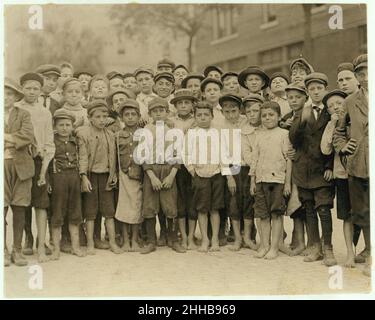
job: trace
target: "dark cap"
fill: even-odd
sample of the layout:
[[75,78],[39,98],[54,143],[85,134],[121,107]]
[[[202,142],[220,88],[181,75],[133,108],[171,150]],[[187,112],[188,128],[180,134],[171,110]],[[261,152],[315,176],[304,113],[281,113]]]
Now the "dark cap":
[[213,107],[212,104],[211,104],[206,101],[200,101],[196,104],[195,109],[207,109],[211,110],[211,112],[213,111]]
[[213,78],[205,78],[201,83],[200,88],[201,86],[201,90],[203,93],[206,87],[209,83],[215,83],[220,87],[220,91],[223,87],[223,85],[221,81]]
[[169,59],[167,58],[165,58],[161,60],[157,63],[157,68],[162,67],[169,67],[173,70],[175,67],[175,63]]
[[154,97],[148,104],[148,111],[150,111],[155,108],[158,107],[162,107],[167,109],[168,111],[169,109],[169,105],[167,100],[160,97]]
[[261,104],[265,102],[264,96],[263,98],[262,96],[258,94],[251,93],[249,94],[245,97],[244,96],[243,103],[244,106],[246,102],[254,101],[253,102],[261,103]]
[[187,67],[181,64],[177,65],[174,67],[172,72],[174,73],[177,69],[181,68],[186,70],[188,74],[189,72],[189,71]]
[[44,81],[42,76],[38,73],[34,73],[30,72],[31,73],[27,73],[21,76],[20,81],[21,87],[27,81],[36,81],[38,82],[43,86]]
[[195,96],[194,98],[192,91],[188,89],[179,89],[174,93],[174,97],[170,100],[170,103],[174,104],[181,100],[188,99],[186,100],[190,100],[194,102],[197,102],[198,100]]
[[306,89],[310,83],[313,82],[317,82],[322,84],[326,86],[328,85],[328,78],[324,73],[316,72],[312,72],[311,74],[307,75],[304,81]]
[[359,68],[366,67],[367,69],[368,65],[368,58],[367,54],[362,54],[360,55],[354,59],[353,63],[354,65],[354,69],[355,71],[359,69]]
[[161,73],[157,73],[154,78],[154,82],[156,83],[159,79],[163,78],[168,80],[169,81],[174,84],[175,83],[175,79],[172,73],[168,72],[159,72]]
[[265,82],[261,89],[265,89],[269,84],[269,78],[268,76],[260,67],[256,66],[250,66],[245,69],[239,74],[238,79],[240,85],[245,88],[248,89],[245,83],[246,79],[248,75],[254,74],[258,75],[263,78],[264,82]]
[[75,117],[73,113],[71,112],[70,112],[64,108],[59,108],[61,109],[56,110],[54,114],[53,115],[53,119],[54,121],[58,119],[68,119],[72,121],[74,124],[75,120]]
[[227,72],[223,74],[222,73],[221,80],[223,83],[225,79],[225,78],[230,77],[234,77],[238,78],[238,73],[230,71],[228,72]]
[[290,79],[289,76],[282,72],[277,72],[273,73],[270,77],[270,78],[269,82],[271,86],[271,83],[275,78],[280,77],[284,79],[285,79],[285,80],[288,84],[290,83]]
[[354,67],[353,63],[349,62],[343,62],[345,63],[340,63],[337,68],[337,74],[341,72],[342,71],[348,70],[349,71],[354,72]]
[[329,92],[323,97],[322,102],[326,108],[327,106],[328,108],[327,103],[328,99],[333,96],[338,95],[336,96],[340,96],[345,99],[347,96],[347,95],[344,91],[336,89]]
[[240,109],[242,105],[242,100],[239,96],[231,94],[225,94],[219,98],[219,102],[220,106],[223,106],[223,103],[226,101],[232,101],[236,103]]
[[131,108],[135,109],[139,114],[140,112],[140,107],[137,101],[133,99],[127,99],[119,106],[118,111],[118,113],[121,115],[124,109],[127,108]]
[[222,69],[219,67],[215,65],[210,65],[206,67],[203,72],[204,75],[207,79],[208,74],[212,71],[216,71],[222,75],[224,73]]
[[91,101],[86,107],[88,115],[90,115],[94,112],[93,111],[99,108],[106,109],[104,110],[109,111],[108,106],[105,100],[103,99],[98,99]]
[[147,73],[151,75],[153,77],[154,77],[154,73],[152,69],[145,67],[140,67],[135,70],[133,76],[134,74],[134,78],[135,77],[141,73]]
[[59,67],[55,65],[51,64],[43,64],[45,65],[40,65],[35,71],[36,73],[45,74],[54,74],[58,76],[62,75],[61,74],[61,71]]
[[301,57],[294,59],[290,64],[290,70],[292,71],[295,64],[298,63],[302,64],[307,69],[308,73],[310,73],[314,72],[314,71],[313,67],[309,64],[307,60]]
[[201,81],[205,78],[202,74],[196,73],[191,73],[189,74],[182,80],[181,85],[182,88],[186,88],[187,86],[187,82],[191,79],[197,79]]
[[120,88],[122,89],[117,89],[110,92],[106,99],[107,103],[109,106],[112,105],[112,100],[114,95],[121,93],[125,95],[128,99],[135,99],[136,97],[133,91],[123,88],[125,89]]
[[287,85],[285,89],[286,93],[288,91],[295,90],[300,92],[306,95],[307,95],[307,92],[305,87],[304,86],[297,83],[294,83]]
[[93,73],[92,73],[88,71],[78,71],[80,72],[76,72],[74,75],[74,77],[78,79],[80,77],[78,76],[84,75],[88,75],[92,77],[93,77]]

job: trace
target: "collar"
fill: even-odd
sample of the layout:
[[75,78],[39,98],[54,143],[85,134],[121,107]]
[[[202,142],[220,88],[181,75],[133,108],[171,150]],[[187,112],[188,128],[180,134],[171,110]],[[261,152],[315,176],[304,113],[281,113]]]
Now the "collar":
[[74,143],[76,143],[76,138],[71,134],[68,139],[69,140],[65,140],[60,137],[56,132],[54,135],[55,140],[56,140],[63,143],[66,141]]
[[177,113],[175,119],[178,120],[184,121],[189,120],[195,117],[193,115],[191,112],[188,116],[189,117],[183,118],[181,118]]
[[314,104],[312,104],[313,109],[314,107],[318,107],[320,110],[321,112],[324,108],[324,106],[322,103],[318,105]]

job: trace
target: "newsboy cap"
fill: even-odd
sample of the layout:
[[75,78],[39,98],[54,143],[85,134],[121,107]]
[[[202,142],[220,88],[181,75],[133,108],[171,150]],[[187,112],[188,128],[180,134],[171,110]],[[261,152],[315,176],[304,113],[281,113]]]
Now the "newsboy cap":
[[328,77],[323,73],[318,72],[314,72],[306,76],[305,80],[304,81],[306,89],[310,83],[313,82],[317,82],[322,84],[326,86],[328,85]]
[[53,120],[56,121],[58,119],[68,119],[72,121],[74,124],[75,120],[75,117],[73,113],[71,112],[70,112],[64,108],[59,108],[61,109],[56,110],[53,116]]
[[123,88],[119,88],[121,89],[112,90],[106,98],[107,103],[109,106],[112,105],[112,100],[114,95],[121,93],[125,95],[128,99],[135,99],[136,97],[133,91]]
[[61,71],[59,67],[57,65],[49,64],[42,64],[44,65],[40,65],[35,71],[36,73],[45,74],[54,74],[58,76],[62,75],[61,74]]
[[169,81],[174,84],[175,83],[175,79],[172,73],[170,72],[159,72],[161,73],[157,73],[154,78],[154,80],[155,84],[158,80],[163,78],[168,80]]
[[174,73],[177,69],[181,68],[186,70],[187,73],[189,73],[189,71],[187,67],[181,64],[180,64],[178,65],[177,65],[174,67],[172,72]]
[[185,99],[190,100],[194,102],[197,102],[198,100],[193,94],[191,90],[187,89],[178,89],[174,94],[174,96],[170,101],[171,104],[174,104],[181,100]]
[[158,97],[154,97],[148,104],[148,110],[150,111],[155,108],[158,107],[162,107],[167,109],[168,111],[169,109],[168,101],[167,100],[157,96]]
[[154,77],[154,73],[152,69],[145,67],[140,67],[135,70],[133,76],[134,74],[134,78],[135,77],[141,73],[147,73],[151,75],[153,77]]
[[92,73],[88,71],[82,70],[84,71],[79,71],[75,73],[74,72],[74,77],[78,79],[79,77],[79,76],[83,75],[87,75],[93,77],[93,73]]
[[337,89],[336,89],[329,92],[323,97],[322,102],[324,105],[324,106],[328,107],[327,104],[328,99],[333,96],[340,96],[345,99],[347,96],[347,95],[344,91]]
[[279,77],[284,79],[289,85],[290,81],[290,80],[289,76],[282,72],[277,72],[273,73],[270,77],[269,83],[271,84],[271,83],[274,79]]
[[261,104],[265,102],[265,101],[264,97],[259,94],[250,93],[245,97],[243,99],[243,105],[245,105],[245,103],[253,101],[254,102],[261,103]]
[[219,67],[215,65],[210,65],[206,67],[203,72],[203,73],[206,78],[211,71],[216,71],[222,75],[224,73],[222,69]]
[[247,89],[248,89],[245,83],[246,81],[247,76],[253,74],[259,75],[264,81],[265,82],[261,89],[265,89],[269,84],[269,78],[267,74],[258,66],[251,66],[241,71],[238,77],[239,84],[243,87]]
[[113,71],[109,72],[106,76],[108,79],[109,80],[113,80],[111,79],[118,78],[123,79],[123,75],[119,72],[115,71]]
[[224,81],[227,77],[234,77],[238,78],[238,73],[230,71],[228,72],[227,72],[223,74],[222,73],[221,80],[223,83]]
[[22,87],[25,82],[30,80],[39,82],[41,85],[42,87],[44,83],[43,77],[38,73],[30,72],[21,76],[20,81]]
[[340,63],[337,68],[337,74],[341,72],[342,71],[347,70],[353,72],[354,72],[354,67],[353,63],[349,62],[342,62],[344,63]]
[[182,80],[181,85],[182,88],[186,88],[187,86],[188,81],[191,79],[197,79],[201,81],[205,78],[202,74],[196,73],[191,73],[189,74]]
[[19,96],[19,100],[20,98],[21,100],[24,95],[22,91],[22,89],[18,84],[17,82],[10,78],[6,77],[4,79],[4,86],[5,88],[9,88],[16,92]]
[[360,55],[354,59],[353,63],[354,65],[354,69],[355,71],[359,69],[359,68],[366,67],[367,69],[368,63],[367,65],[368,59],[368,58],[367,54],[362,54]]
[[303,85],[296,83],[292,83],[287,86],[286,86],[285,90],[286,92],[288,91],[295,90],[300,92],[306,95],[307,95],[307,93],[306,89]]
[[90,115],[92,114],[94,110],[99,109],[99,108],[104,109],[107,111],[109,111],[108,105],[104,99],[96,99],[87,104],[86,108],[87,110],[88,115]]
[[67,85],[74,83],[76,83],[80,85],[81,85],[81,82],[76,78],[69,78],[65,80],[62,85],[62,90],[64,90],[65,89]]
[[121,104],[118,109],[118,114],[119,112],[120,116],[125,108],[130,108],[135,109],[140,115],[140,107],[138,102],[134,99],[127,99],[122,103]]
[[157,63],[157,68],[162,67],[169,67],[173,70],[175,67],[175,63],[169,59],[167,58],[165,58],[161,60]]
[[219,98],[219,102],[220,106],[223,106],[223,103],[226,101],[232,101],[236,103],[240,109],[242,105],[242,100],[239,96],[232,94],[225,94]]
[[301,57],[294,59],[290,64],[290,70],[292,71],[295,64],[299,63],[303,65],[307,69],[308,73],[310,73],[314,72],[314,70],[311,64],[305,59]]
[[220,91],[223,87],[223,83],[221,81],[214,78],[205,78],[201,83],[200,87],[202,92],[204,92],[204,91],[206,87],[209,83],[213,83],[217,84],[220,88]]

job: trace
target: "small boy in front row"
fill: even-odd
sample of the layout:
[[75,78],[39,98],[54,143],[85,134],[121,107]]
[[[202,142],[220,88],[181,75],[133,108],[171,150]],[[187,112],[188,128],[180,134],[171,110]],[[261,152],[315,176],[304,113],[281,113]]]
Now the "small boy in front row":
[[51,212],[52,216],[51,221],[54,248],[51,260],[58,260],[60,255],[60,245],[61,229],[64,223],[66,216],[68,216],[69,229],[72,245],[72,254],[82,257],[85,255],[80,248],[79,235],[79,226],[82,222],[81,199],[80,179],[78,161],[78,152],[76,138],[72,136],[75,119],[74,115],[65,109],[61,108],[55,112],[53,117],[55,134],[54,141],[56,149],[54,158],[52,161],[52,170],[50,170],[51,200]]
[[[143,176],[143,171],[141,166],[135,162],[133,157],[134,151],[138,144],[134,137],[135,132],[139,128],[138,124],[141,116],[138,102],[133,99],[126,99],[118,108],[118,114],[126,126],[116,133],[116,143],[119,172],[119,191],[115,219],[122,224],[122,230],[124,241],[122,248],[125,252],[131,251],[135,252],[140,250],[138,243],[138,233],[139,227],[143,220],[142,214]],[[130,241],[130,234],[131,236],[131,244]]]
[[[284,197],[289,197],[291,192],[291,175],[292,163],[288,156],[291,145],[288,135],[288,131],[281,129],[278,125],[281,113],[280,106],[275,102],[265,102],[261,108],[261,122],[264,130],[258,131],[252,154],[252,162],[250,168],[251,183],[250,190],[251,194],[255,196],[255,202],[254,209],[256,218],[260,218],[260,247],[256,255],[257,258],[274,259],[278,256],[279,246],[283,229],[283,216],[286,209],[286,205]],[[271,235],[271,245],[268,243]]]
[[115,139],[113,134],[105,127],[109,112],[106,101],[98,99],[93,101],[88,104],[87,108],[90,125],[82,127],[77,134],[79,149],[79,170],[81,177],[81,182],[83,195],[82,200],[83,215],[86,220],[87,232],[87,254],[91,255],[95,254],[94,245],[94,222],[99,212],[105,219],[106,228],[109,236],[110,250],[117,254],[122,252],[115,242],[115,234],[114,223],[115,209],[113,188],[117,185]]

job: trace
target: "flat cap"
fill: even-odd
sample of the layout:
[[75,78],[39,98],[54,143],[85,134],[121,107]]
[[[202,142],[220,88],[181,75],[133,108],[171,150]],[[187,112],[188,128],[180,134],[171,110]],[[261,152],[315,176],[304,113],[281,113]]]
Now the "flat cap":
[[76,83],[80,85],[81,85],[81,82],[76,78],[69,78],[65,80],[62,85],[62,89],[64,90],[67,86],[67,85],[71,84]]
[[174,67],[172,72],[174,73],[177,69],[181,68],[186,70],[187,73],[189,73],[189,71],[187,67],[184,65],[180,64],[178,65],[177,65]]
[[123,88],[124,89],[120,88],[122,89],[117,89],[110,92],[106,99],[108,105],[112,105],[112,100],[114,95],[122,93],[123,94],[129,99],[134,99],[136,98],[135,94],[131,90]]
[[326,86],[328,85],[328,78],[324,73],[316,72],[312,72],[311,74],[307,75],[304,81],[306,89],[310,83],[313,82],[317,82],[322,84]]
[[231,94],[225,94],[219,98],[219,102],[220,106],[223,106],[223,103],[226,101],[232,101],[236,103],[237,103],[239,108],[242,106],[242,100],[239,96]]
[[345,63],[340,63],[337,68],[337,74],[341,72],[342,71],[348,70],[349,71],[354,72],[354,67],[353,63],[349,62],[343,62]]
[[290,79],[289,76],[282,72],[277,72],[273,73],[270,77],[270,85],[272,81],[276,78],[280,77],[284,79],[288,84],[290,83]]
[[328,99],[333,96],[340,96],[345,99],[347,96],[347,95],[344,91],[337,89],[336,89],[329,92],[323,97],[322,102],[326,107],[328,107],[327,104]]
[[354,59],[353,63],[354,65],[354,69],[355,71],[359,69],[360,68],[369,66],[368,65],[368,58],[367,54],[362,54],[360,55]]
[[153,77],[154,77],[154,73],[152,69],[145,67],[140,67],[135,70],[133,76],[134,74],[134,78],[135,77],[141,73],[147,73],[151,75]]
[[82,70],[84,71],[79,71],[75,73],[74,72],[74,77],[78,79],[80,77],[78,76],[84,75],[88,75],[92,77],[93,77],[94,74],[88,71]]
[[61,71],[59,66],[51,64],[42,64],[44,65],[40,65],[35,71],[36,73],[45,74],[54,74],[58,76],[62,75],[61,74]]
[[4,79],[4,87],[9,88],[13,90],[22,98],[24,95],[22,91],[22,89],[17,82],[10,78],[6,77]]
[[251,102],[251,101],[263,104],[265,100],[262,95],[256,94],[251,93],[249,94],[245,97],[243,99],[243,104],[245,105],[246,102]]
[[307,92],[305,87],[304,86],[297,83],[292,83],[288,85],[285,89],[286,93],[288,91],[295,90],[300,92],[306,95],[307,95]]
[[175,79],[172,73],[168,72],[159,72],[161,73],[157,73],[154,78],[154,80],[155,84],[158,80],[163,78],[168,80],[169,81],[174,84],[175,83]]
[[92,85],[95,81],[100,81],[98,80],[104,81],[107,85],[108,87],[109,85],[109,81],[107,77],[101,74],[97,74],[93,76],[90,80],[89,85],[90,90]]
[[157,63],[157,68],[162,67],[170,67],[172,69],[176,68],[175,67],[175,63],[169,59],[167,58],[165,58],[161,60]]
[[222,69],[218,66],[214,65],[210,65],[206,67],[203,72],[203,73],[206,78],[211,71],[216,71],[220,73],[221,76],[224,73]]
[[192,102],[197,102],[198,100],[195,96],[194,98],[192,91],[188,89],[179,89],[174,93],[174,97],[170,100],[170,103],[174,104],[181,100],[186,99],[194,101]]
[[300,64],[304,65],[308,72],[309,73],[315,72],[314,71],[314,70],[310,63],[305,59],[302,57],[301,57],[294,59],[290,64],[290,70],[292,70],[296,63],[300,63]]
[[168,111],[169,109],[169,105],[167,100],[160,97],[154,97],[148,104],[148,110],[150,111],[155,108],[158,107],[162,107],[167,109]]
[[68,119],[72,121],[73,122],[75,122],[75,117],[73,113],[71,112],[70,112],[64,108],[58,108],[60,109],[56,110],[53,116],[53,119],[54,121],[58,119]]
[[135,73],[126,72],[128,73],[124,73],[123,75],[123,79],[131,77],[135,77],[134,74]]
[[238,73],[230,71],[228,72],[227,72],[221,75],[221,81],[224,82],[224,80],[228,77],[234,77],[238,78]]
[[206,101],[200,101],[196,104],[195,109],[211,109],[209,110],[213,111],[213,105],[209,103]]
[[220,87],[220,91],[223,87],[223,85],[221,81],[214,78],[205,78],[201,83],[200,88],[201,86],[201,90],[203,93],[206,87],[209,83],[215,83]]
[[21,87],[27,81],[31,80],[39,82],[41,85],[42,87],[44,82],[44,81],[42,76],[38,73],[29,72],[21,76],[20,81]]
[[108,106],[105,100],[103,99],[95,99],[87,104],[86,107],[88,115],[92,114],[94,110],[101,108],[107,110],[105,111],[109,111]]
[[122,103],[121,104],[118,109],[118,113],[121,115],[124,109],[127,108],[131,108],[135,109],[139,114],[140,112],[140,107],[137,101],[133,99],[127,99]]
[[109,79],[107,80],[111,80],[117,77],[118,78],[123,79],[123,75],[119,72],[115,71],[112,71],[110,72],[105,76]]
[[251,66],[249,67],[248,67],[242,71],[240,73],[238,77],[239,84],[243,87],[247,89],[248,89],[245,83],[247,76],[251,74],[255,74],[258,75],[263,78],[264,82],[265,82],[261,89],[265,89],[269,84],[269,78],[267,74],[258,66]]
[[191,73],[189,74],[182,80],[181,85],[182,88],[186,88],[187,86],[187,82],[191,79],[197,79],[201,81],[205,78],[202,74],[196,73]]

